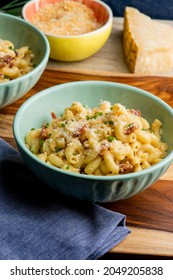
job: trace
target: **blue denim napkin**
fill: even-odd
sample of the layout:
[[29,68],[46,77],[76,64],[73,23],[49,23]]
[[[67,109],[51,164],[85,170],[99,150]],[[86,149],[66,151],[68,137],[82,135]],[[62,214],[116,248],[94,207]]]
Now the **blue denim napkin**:
[[7,260],[93,260],[101,257],[109,250],[123,240],[130,232],[125,225],[125,216],[121,214],[106,209],[99,205],[91,203],[72,200],[57,192],[42,183],[30,170],[24,163],[18,152],[7,143],[0,138],[0,260]]

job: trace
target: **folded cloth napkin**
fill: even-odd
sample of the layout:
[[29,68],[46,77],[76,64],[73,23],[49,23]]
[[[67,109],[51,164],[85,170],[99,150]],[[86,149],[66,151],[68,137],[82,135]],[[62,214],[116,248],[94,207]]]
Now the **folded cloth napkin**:
[[124,239],[130,232],[125,225],[125,216],[119,213],[111,211],[95,203],[83,202],[70,199],[52,189],[39,180],[25,164],[17,151],[2,139],[0,139],[0,260],[84,260],[86,259],[91,260],[98,259]]

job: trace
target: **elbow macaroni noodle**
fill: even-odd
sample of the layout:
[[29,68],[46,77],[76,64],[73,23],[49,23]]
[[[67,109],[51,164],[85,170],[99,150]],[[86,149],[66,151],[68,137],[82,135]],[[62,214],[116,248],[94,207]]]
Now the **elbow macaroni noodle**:
[[15,49],[13,43],[10,41],[0,39],[0,83],[9,81],[17,78],[26,74],[31,71],[34,67],[33,62],[34,55],[32,51],[30,50],[28,46],[24,46],[18,49]]
[[112,105],[107,101],[101,101],[98,107],[92,109],[82,105],[80,102],[73,102],[71,106],[65,109],[62,116],[58,118],[53,111],[51,123],[43,123],[40,129],[31,129],[27,134],[25,140],[26,145],[30,151],[43,161],[56,167],[78,173],[91,175],[109,175],[124,174],[139,171],[149,167],[155,164],[164,158],[168,147],[166,143],[162,142],[161,137],[162,130],[161,129],[162,123],[157,119],[150,125],[147,120],[142,117],[140,111],[133,109],[127,109],[122,105],[118,103]]

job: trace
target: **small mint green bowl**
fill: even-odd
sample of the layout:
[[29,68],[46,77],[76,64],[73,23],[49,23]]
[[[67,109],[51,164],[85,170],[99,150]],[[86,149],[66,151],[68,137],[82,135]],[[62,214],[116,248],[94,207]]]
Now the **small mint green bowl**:
[[49,58],[50,50],[49,43],[45,35],[40,31],[32,25],[24,20],[18,17],[14,16],[8,14],[0,13],[0,39],[11,41],[14,45],[15,49],[25,46],[29,46],[32,50],[35,56],[33,61],[35,68],[30,72],[25,75],[10,81],[6,82],[0,83],[0,108],[1,108],[14,102],[23,96],[37,83],[39,79],[46,67]]
[[[24,160],[29,167],[37,176],[51,187],[59,191],[72,198],[94,202],[111,202],[126,199],[144,190],[157,180],[164,174],[173,161],[173,112],[172,108],[159,98],[141,89],[126,85],[117,83],[100,81],[82,81],[62,84],[49,88],[38,93],[26,101],[19,109],[15,117],[13,125],[13,132],[19,150]],[[169,148],[167,156],[163,160],[151,167],[142,171],[128,174],[109,176],[97,176],[78,174],[62,170],[44,163],[35,156],[26,148],[24,140],[27,133],[32,127],[39,128],[42,123],[51,121],[50,112],[53,111],[58,115],[63,113],[64,108],[70,106],[73,101],[78,101],[91,107],[98,106],[100,100],[107,100],[113,103],[120,103],[128,108],[139,109],[144,117],[151,123],[156,118],[160,119],[163,124],[163,141],[167,142]]]

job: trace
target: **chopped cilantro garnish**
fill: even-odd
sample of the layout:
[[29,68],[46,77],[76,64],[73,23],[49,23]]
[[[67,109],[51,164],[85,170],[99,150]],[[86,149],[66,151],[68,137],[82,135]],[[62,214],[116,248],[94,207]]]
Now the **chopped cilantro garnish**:
[[113,142],[115,139],[116,138],[112,136],[108,136],[107,139],[109,142]]
[[112,125],[115,123],[113,121],[109,121],[109,124]]
[[9,79],[9,76],[5,75],[4,76],[5,79]]
[[126,126],[129,128],[134,126],[134,123],[131,123]]
[[96,119],[98,117],[103,115],[103,113],[101,112],[95,112],[94,116],[92,116],[86,115],[86,120],[93,119],[93,118]]
[[86,117],[86,120],[92,119],[91,118],[88,114]]
[[49,127],[49,123],[43,123],[41,127],[44,128],[44,129]]
[[61,126],[64,127],[66,126],[65,123],[61,123]]
[[14,50],[14,47],[13,46],[9,46],[9,47],[10,50]]
[[83,107],[86,108],[88,108],[88,105],[84,105],[83,103]]
[[31,130],[35,130],[35,128],[31,128]]
[[96,119],[98,117],[103,115],[103,113],[101,112],[96,112],[94,115],[94,119]]
[[68,171],[70,168],[70,166],[67,165],[66,168]]
[[40,139],[39,143],[41,147],[42,145],[43,147],[44,140],[45,139]]

